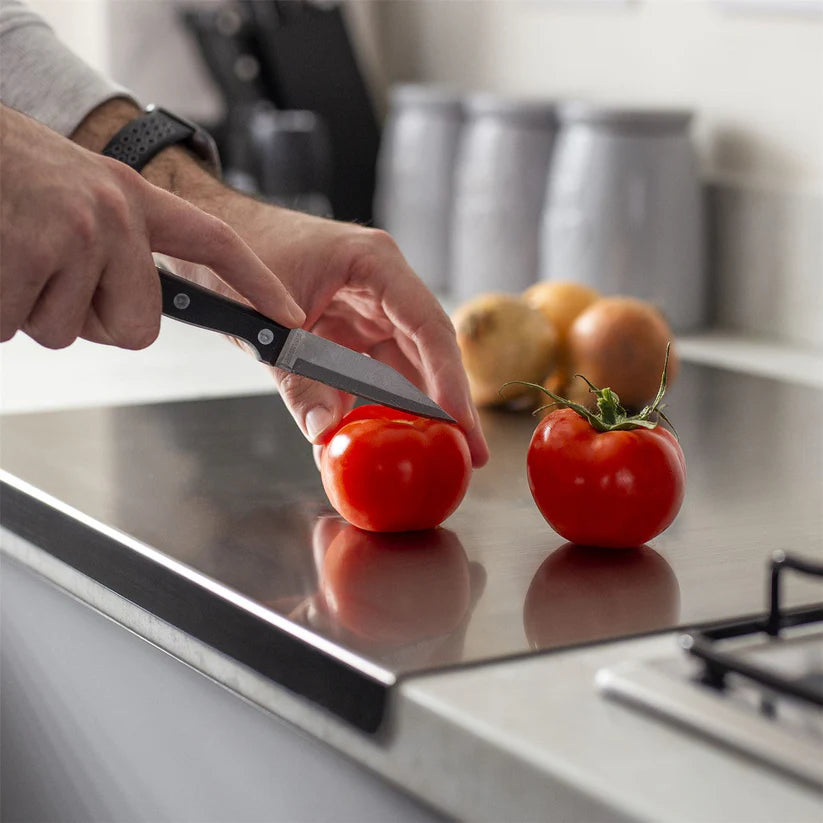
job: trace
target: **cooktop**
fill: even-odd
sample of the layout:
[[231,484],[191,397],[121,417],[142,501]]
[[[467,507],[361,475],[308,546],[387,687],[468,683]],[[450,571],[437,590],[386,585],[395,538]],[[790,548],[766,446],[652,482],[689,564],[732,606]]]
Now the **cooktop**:
[[[758,614],[766,610],[765,570],[775,549],[823,559],[823,390],[692,364],[685,364],[667,398],[667,413],[677,429],[687,460],[687,496],[676,522],[651,544],[626,551],[586,549],[566,544],[544,521],[532,501],[526,479],[525,454],[536,420],[526,412],[483,411],[482,420],[492,454],[489,465],[475,472],[467,496],[454,515],[438,530],[393,536],[365,534],[342,522],[328,506],[310,448],[276,395],[15,415],[2,418],[2,525],[152,613],[367,730],[379,728],[388,692],[400,677],[434,670]],[[783,602],[788,609],[820,602],[820,584],[798,578],[787,583]]]

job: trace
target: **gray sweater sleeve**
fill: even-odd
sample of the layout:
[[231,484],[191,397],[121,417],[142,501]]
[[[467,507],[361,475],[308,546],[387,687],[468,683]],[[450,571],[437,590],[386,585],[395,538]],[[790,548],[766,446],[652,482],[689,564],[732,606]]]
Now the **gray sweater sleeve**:
[[39,120],[61,134],[70,135],[89,112],[107,100],[116,97],[134,98],[132,94],[95,71],[58,40],[51,28],[20,0],[0,0],[0,101]]

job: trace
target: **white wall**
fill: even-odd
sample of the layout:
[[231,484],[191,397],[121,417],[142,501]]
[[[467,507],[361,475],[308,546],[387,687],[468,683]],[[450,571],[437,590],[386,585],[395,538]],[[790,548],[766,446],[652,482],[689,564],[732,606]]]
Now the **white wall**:
[[[480,0],[346,0],[360,35],[364,65],[370,78],[386,85],[401,79],[445,81],[464,87],[563,98],[585,96],[612,102],[688,105],[699,111],[695,131],[707,176],[769,187],[823,193],[823,0]],[[74,50],[146,99],[157,99],[192,116],[210,117],[220,109],[213,89],[188,38],[176,23],[174,8],[181,0],[29,0]],[[783,6],[790,10],[780,14],[769,10]],[[218,0],[189,0],[203,4]]]
[[377,18],[387,83],[418,80],[553,99],[584,98],[621,104],[688,106],[696,111],[693,134],[710,197],[712,321],[717,326],[823,351],[823,2],[819,0],[572,0],[383,0],[370,9]]
[[108,73],[109,67],[108,0],[26,0],[29,6],[47,20],[60,38],[73,50],[97,70]]
[[142,103],[158,102],[189,117],[205,122],[217,119],[221,112],[219,96],[202,66],[193,41],[178,22],[176,7],[215,4],[219,0],[27,0],[30,6],[45,18],[64,42],[92,66],[131,90]]
[[633,2],[550,2],[542,0],[467,0],[463,2],[403,1],[378,4],[389,78],[413,78],[454,83],[465,88],[483,87],[506,92],[562,98],[583,96],[611,102],[693,106],[699,113],[695,131],[707,174],[714,179],[731,177],[754,184],[823,192],[823,13],[811,13],[815,5],[823,12],[823,5],[808,3],[809,14],[765,12],[740,3],[738,12],[715,0],[637,0]]

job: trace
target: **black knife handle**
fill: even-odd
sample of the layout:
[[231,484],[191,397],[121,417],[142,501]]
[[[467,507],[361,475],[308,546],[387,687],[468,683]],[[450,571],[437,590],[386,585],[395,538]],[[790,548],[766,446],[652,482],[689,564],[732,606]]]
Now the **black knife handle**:
[[281,351],[291,330],[277,323],[251,308],[171,273],[157,265],[162,291],[162,310],[163,314],[185,323],[220,332],[245,341],[253,347],[261,361],[273,364]]

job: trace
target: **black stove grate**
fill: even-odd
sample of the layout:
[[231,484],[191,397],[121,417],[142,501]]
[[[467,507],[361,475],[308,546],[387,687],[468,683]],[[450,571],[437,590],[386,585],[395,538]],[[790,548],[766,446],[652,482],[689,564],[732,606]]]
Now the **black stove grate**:
[[681,646],[703,663],[701,681],[721,691],[726,688],[728,674],[736,674],[755,682],[777,694],[793,697],[816,706],[823,707],[823,673],[813,672],[800,677],[788,677],[743,658],[740,653],[718,648],[718,641],[758,634],[776,638],[786,629],[819,622],[823,625],[823,605],[788,611],[782,608],[781,582],[786,569],[823,578],[823,565],[798,556],[779,551],[772,556],[769,571],[770,608],[768,613],[760,618],[730,622],[681,635]]

